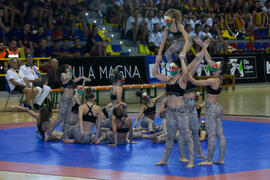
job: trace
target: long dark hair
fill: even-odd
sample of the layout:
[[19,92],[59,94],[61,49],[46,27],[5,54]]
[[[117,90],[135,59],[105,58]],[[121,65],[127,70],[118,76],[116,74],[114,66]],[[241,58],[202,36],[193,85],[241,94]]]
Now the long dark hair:
[[125,105],[121,104],[119,106],[113,109],[113,115],[117,118],[115,119],[120,119],[124,117],[127,117],[127,107]]
[[92,90],[93,89],[88,88],[84,91],[85,93],[85,100],[87,101],[94,98],[94,94]]
[[52,111],[50,107],[46,105],[47,106],[43,106],[40,110],[39,114],[40,116],[40,120],[41,124],[46,123],[44,122],[49,122],[49,120],[52,114]]

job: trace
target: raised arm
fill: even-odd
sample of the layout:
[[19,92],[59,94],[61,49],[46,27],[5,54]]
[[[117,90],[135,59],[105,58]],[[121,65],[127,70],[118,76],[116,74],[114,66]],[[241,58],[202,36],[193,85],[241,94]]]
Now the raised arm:
[[182,51],[178,54],[181,55],[179,54],[186,56],[187,51],[188,52],[190,44],[189,43],[188,33],[186,31],[183,25],[181,24],[177,24],[178,28],[181,32],[185,41]]
[[166,41],[168,34],[168,28],[166,27],[164,31],[162,41],[159,48],[158,55],[158,56],[162,56],[162,52],[163,52]]
[[158,72],[159,65],[162,59],[162,56],[158,56],[160,55],[156,56],[156,60],[152,73],[153,76],[159,80],[163,82],[167,82],[168,78],[167,76],[162,74]]

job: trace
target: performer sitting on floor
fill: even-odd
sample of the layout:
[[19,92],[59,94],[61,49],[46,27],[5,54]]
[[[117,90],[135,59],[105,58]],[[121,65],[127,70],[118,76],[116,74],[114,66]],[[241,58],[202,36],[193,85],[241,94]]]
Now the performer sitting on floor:
[[[27,108],[19,106],[9,106],[13,109],[17,111],[26,112],[36,119],[37,125],[37,131],[43,140],[45,140],[45,133],[54,122],[54,120],[50,120],[51,116],[52,118],[52,113],[51,109],[47,106],[43,106],[39,111],[39,113],[35,113],[35,112]],[[52,134],[48,140],[59,141],[62,139],[63,135],[63,133],[59,131],[55,130],[52,133]]]
[[132,120],[127,116],[127,106],[124,102],[120,103],[113,108],[112,125],[112,131],[104,132],[102,132],[102,134],[100,138],[98,139],[97,143],[99,143],[102,141],[107,141],[110,146],[115,146],[121,144],[128,144],[128,143],[132,144],[133,132]]
[[[69,139],[64,139],[64,142],[69,143],[78,143],[83,144],[96,143],[97,139],[100,134],[100,124],[102,113],[100,107],[94,104],[94,95],[91,89],[86,89],[85,92],[85,99],[86,103],[85,104],[80,106],[79,109],[79,125],[71,126],[68,129],[68,130],[67,134]],[[93,130],[96,125],[96,130],[97,130],[95,135],[93,134]]]
[[156,103],[161,97],[165,95],[165,92],[161,93],[160,95],[155,98],[153,98],[151,99],[147,93],[144,93],[140,91],[138,91],[137,90],[136,95],[142,98],[143,102],[143,104],[139,113],[136,119],[134,127],[136,128],[138,126],[138,122],[140,118],[144,115],[140,123],[141,127],[141,128],[145,128],[147,130],[151,132],[156,132],[160,131],[160,126],[154,125],[154,120],[156,113]]

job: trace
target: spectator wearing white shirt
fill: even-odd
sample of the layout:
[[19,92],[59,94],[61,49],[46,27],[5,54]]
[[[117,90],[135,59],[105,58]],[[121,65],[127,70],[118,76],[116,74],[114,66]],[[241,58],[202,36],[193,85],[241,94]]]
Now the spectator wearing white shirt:
[[156,22],[156,24],[154,24],[154,29],[152,33],[150,34],[149,39],[149,50],[155,52],[155,54],[157,54],[159,49],[159,47],[162,41],[162,37],[163,37],[161,32],[159,32],[159,26]]
[[18,69],[18,61],[15,59],[9,61],[10,66],[11,66],[6,73],[6,76],[5,76],[9,86],[11,92],[18,92],[23,93],[27,96],[26,97],[24,105],[28,108],[31,109],[31,102],[33,95],[37,94],[38,90],[35,88],[32,89],[32,88],[26,85]]
[[27,61],[28,62],[24,65],[20,67],[20,73],[25,82],[28,86],[37,88],[38,89],[38,93],[33,101],[34,102],[34,106],[36,109],[40,109],[41,106],[45,99],[49,94],[51,90],[52,89],[48,86],[43,84],[42,82],[41,75],[38,69],[38,67],[33,65],[33,60],[31,55],[29,54],[26,59]]
[[189,38],[193,39],[193,38],[197,36],[198,37],[202,40],[203,40],[206,35],[202,30],[201,32],[201,25],[200,24],[196,24],[195,29],[195,30],[189,33]]
[[163,15],[164,17],[164,13],[163,10],[159,10],[156,17],[154,18],[155,20],[155,22],[157,22],[160,28],[160,31],[163,31],[164,27],[166,27],[166,25]]
[[[129,17],[126,24],[126,28],[125,33],[127,37],[133,40],[133,44],[135,45],[138,37],[140,35],[145,36],[146,32],[148,36],[148,34],[147,23],[143,17],[139,14],[139,10],[136,9],[133,13],[133,15]],[[144,28],[145,26],[146,28],[146,29]],[[146,38],[141,38],[144,39]]]
[[154,11],[149,11],[148,15],[149,16],[145,19],[148,25],[148,28],[149,32],[152,32],[154,28],[154,24],[159,23],[159,21],[155,18],[154,17]]
[[210,32],[210,26],[206,25],[204,27],[204,32],[206,37],[209,38],[213,38],[212,34]]
[[263,7],[262,6],[262,10],[266,12],[268,15],[269,17],[270,13],[270,0],[267,0],[267,1]]

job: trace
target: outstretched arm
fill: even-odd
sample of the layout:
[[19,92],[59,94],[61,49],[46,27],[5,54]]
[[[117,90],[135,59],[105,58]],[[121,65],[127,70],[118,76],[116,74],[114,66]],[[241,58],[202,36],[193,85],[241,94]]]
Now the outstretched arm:
[[161,93],[156,97],[152,99],[153,101],[153,103],[155,103],[167,93],[165,91]]
[[142,117],[144,110],[145,112],[146,107],[143,105],[141,108],[141,109],[137,117],[135,122],[134,127],[137,128],[139,119]]
[[197,86],[212,86],[215,82],[216,81],[212,78],[205,80],[197,80],[190,74],[192,73],[188,73],[189,81],[193,84]]

